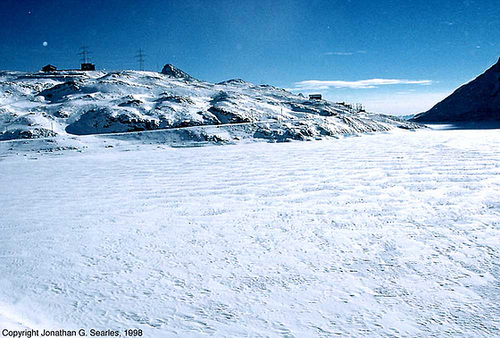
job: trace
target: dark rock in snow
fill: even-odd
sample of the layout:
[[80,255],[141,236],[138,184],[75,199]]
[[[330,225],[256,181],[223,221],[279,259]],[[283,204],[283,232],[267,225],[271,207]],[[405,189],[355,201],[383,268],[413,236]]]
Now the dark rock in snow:
[[171,64],[166,64],[163,68],[161,73],[175,78],[180,78],[188,80],[197,80],[191,76],[183,71],[176,67]]
[[44,128],[34,128],[32,129],[18,129],[10,130],[0,133],[0,140],[28,139],[34,139],[48,137],[54,137],[58,135],[58,134],[48,129]]
[[70,124],[66,128],[66,132],[78,135],[110,133],[123,132],[138,131],[158,129],[159,127],[159,122],[154,119],[141,116],[124,110],[120,112],[119,110],[106,108],[97,108],[84,113],[78,120]]
[[74,81],[69,81],[64,83],[56,85],[50,88],[44,90],[39,93],[38,96],[42,96],[46,99],[52,101],[57,102],[61,100],[70,95],[80,92],[81,88],[81,83]]
[[232,79],[228,80],[216,83],[216,84],[221,85],[238,85],[253,86],[253,84],[244,80],[240,79]]

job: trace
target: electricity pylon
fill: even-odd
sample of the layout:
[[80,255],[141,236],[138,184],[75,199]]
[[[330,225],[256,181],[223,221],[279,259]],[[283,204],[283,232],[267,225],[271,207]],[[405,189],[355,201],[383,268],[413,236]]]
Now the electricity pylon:
[[148,56],[144,54],[142,49],[139,49],[137,54],[136,57],[139,63],[140,70],[143,71],[144,71],[144,57]]
[[89,61],[89,57],[88,55],[92,53],[88,51],[88,46],[85,45],[80,48],[81,50],[81,52],[77,54],[82,56],[80,60],[83,63],[88,63]]

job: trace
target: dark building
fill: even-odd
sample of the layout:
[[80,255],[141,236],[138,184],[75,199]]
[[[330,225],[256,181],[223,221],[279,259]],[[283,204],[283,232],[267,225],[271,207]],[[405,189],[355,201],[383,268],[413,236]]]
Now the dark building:
[[49,64],[49,65],[44,66],[42,69],[43,72],[52,72],[57,70],[57,67]]
[[82,63],[81,66],[81,70],[84,71],[95,71],[95,64],[89,63]]
[[320,94],[310,94],[309,96],[309,100],[322,100],[322,95]]

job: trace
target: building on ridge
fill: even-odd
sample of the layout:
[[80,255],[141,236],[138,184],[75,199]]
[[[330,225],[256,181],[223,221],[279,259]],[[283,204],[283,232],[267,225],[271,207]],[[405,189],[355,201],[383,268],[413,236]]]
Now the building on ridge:
[[310,94],[309,96],[309,100],[322,100],[322,95],[320,94]]
[[95,71],[95,64],[89,63],[82,63],[81,66],[81,70],[84,71]]
[[43,67],[42,66],[42,71],[45,72],[53,72],[57,70],[57,67],[50,64],[47,65]]

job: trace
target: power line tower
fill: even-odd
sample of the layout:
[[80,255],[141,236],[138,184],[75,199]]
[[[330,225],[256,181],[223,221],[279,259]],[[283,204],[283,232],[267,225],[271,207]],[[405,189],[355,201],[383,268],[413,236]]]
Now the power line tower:
[[85,45],[80,48],[81,52],[77,54],[81,56],[80,62],[81,61],[83,63],[89,63],[89,54],[91,54],[92,53],[88,51],[88,46]]
[[137,54],[136,57],[139,63],[140,70],[143,71],[144,71],[144,57],[148,56],[144,54],[142,49],[139,49]]

